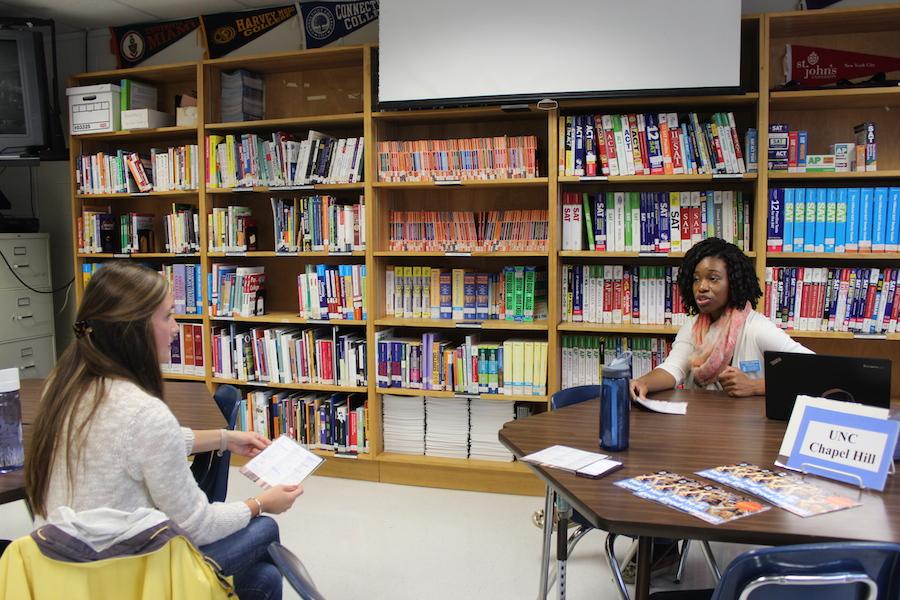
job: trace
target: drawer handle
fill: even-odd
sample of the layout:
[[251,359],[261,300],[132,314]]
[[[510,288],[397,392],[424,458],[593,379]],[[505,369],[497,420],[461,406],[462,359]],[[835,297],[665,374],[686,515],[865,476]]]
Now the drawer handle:
[[28,268],[30,265],[27,263],[22,264],[18,264],[14,263],[13,266],[16,269],[21,269]]
[[21,297],[17,299],[17,306],[21,307],[26,306],[30,306],[30,297]]
[[20,246],[15,246],[13,250],[13,254],[16,256],[23,256],[27,254],[27,250],[26,247]]
[[26,347],[21,349],[20,354],[21,357],[24,358],[28,357],[33,356],[34,352],[32,347]]
[[19,370],[22,371],[29,369],[36,368],[35,362],[30,364],[19,366]]
[[21,321],[26,319],[30,319],[34,318],[32,314],[26,314],[24,315],[15,315],[11,318],[16,321]]

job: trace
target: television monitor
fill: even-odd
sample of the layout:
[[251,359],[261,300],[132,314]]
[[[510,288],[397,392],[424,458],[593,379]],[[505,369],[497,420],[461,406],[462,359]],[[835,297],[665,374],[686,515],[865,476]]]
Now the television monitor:
[[43,38],[40,32],[25,30],[0,29],[0,156],[29,154],[46,145],[48,105],[46,68],[44,57]]

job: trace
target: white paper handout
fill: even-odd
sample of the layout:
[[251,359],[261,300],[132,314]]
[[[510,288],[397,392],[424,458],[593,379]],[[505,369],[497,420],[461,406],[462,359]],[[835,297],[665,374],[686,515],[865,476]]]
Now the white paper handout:
[[240,472],[265,489],[278,485],[296,485],[300,483],[324,462],[324,458],[312,453],[287,436],[282,435],[258,455],[241,468]]
[[607,455],[586,451],[560,445],[554,445],[543,450],[524,456],[521,460],[532,463],[573,472],[577,471],[607,457]]
[[685,415],[687,411],[688,402],[683,402],[659,400],[648,398],[643,399],[638,397],[634,400],[639,404],[654,412],[669,414]]

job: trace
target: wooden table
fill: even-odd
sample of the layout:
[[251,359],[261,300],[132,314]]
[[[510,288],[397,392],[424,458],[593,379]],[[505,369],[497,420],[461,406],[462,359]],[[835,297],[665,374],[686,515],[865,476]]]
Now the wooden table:
[[[166,402],[181,425],[193,429],[217,429],[226,427],[226,421],[203,383],[197,382],[181,382],[165,381],[164,386],[164,394]],[[31,437],[33,424],[40,408],[40,397],[44,381],[39,379],[28,379],[21,382],[20,396],[22,408],[23,436],[27,450]],[[24,476],[22,470],[0,475],[0,504],[25,499]]]
[[[687,416],[657,414],[640,409],[632,409],[629,450],[612,455],[624,463],[624,468],[605,478],[597,480],[581,478],[559,470],[529,466],[593,525],[608,532],[640,537],[636,597],[641,600],[649,595],[649,566],[652,537],[690,539],[770,545],[792,544],[848,540],[900,542],[900,485],[896,476],[890,477],[883,493],[866,491],[861,494],[862,507],[803,519],[777,507],[765,512],[719,525],[713,525],[673,509],[635,496],[629,491],[612,484],[616,481],[664,469],[687,476],[707,468],[740,462],[771,466],[779,450],[786,423],[765,419],[764,398],[733,399],[716,392],[682,390],[656,393],[653,398],[690,401]],[[500,441],[518,457],[558,444],[599,452],[599,400],[592,401],[507,423],[499,433]]]

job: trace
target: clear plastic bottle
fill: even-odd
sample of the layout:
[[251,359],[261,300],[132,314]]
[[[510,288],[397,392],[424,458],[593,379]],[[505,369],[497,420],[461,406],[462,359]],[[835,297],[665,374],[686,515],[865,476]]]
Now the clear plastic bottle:
[[15,368],[0,370],[0,474],[21,469],[24,465],[24,453],[22,429],[21,408],[19,393],[20,388],[19,371]]
[[631,376],[631,353],[625,353],[602,367],[602,388],[600,418],[600,447],[609,451],[621,451],[627,449],[629,444],[630,422],[630,404],[629,383]]

